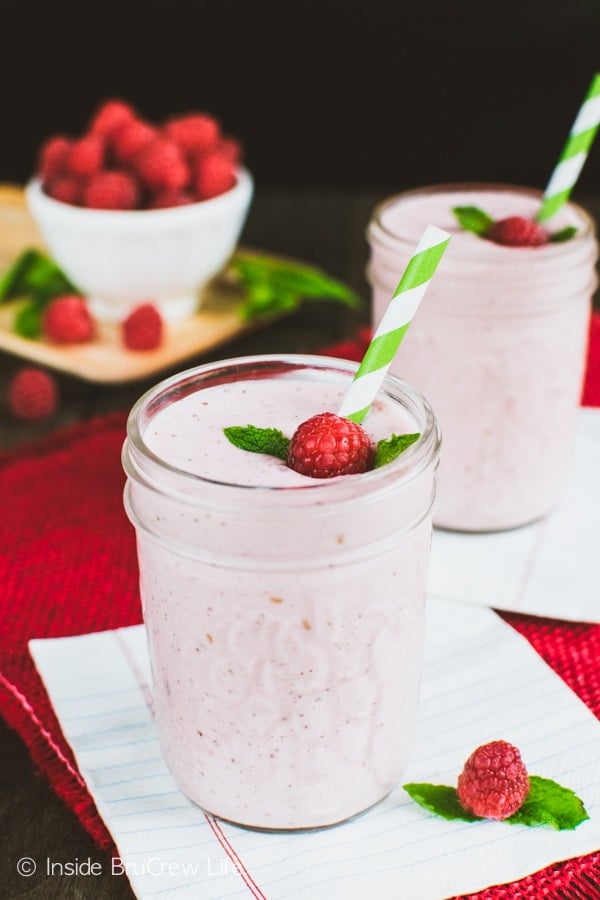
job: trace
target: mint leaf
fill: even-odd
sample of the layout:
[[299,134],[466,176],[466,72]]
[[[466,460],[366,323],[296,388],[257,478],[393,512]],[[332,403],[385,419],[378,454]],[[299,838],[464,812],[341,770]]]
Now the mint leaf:
[[0,302],[19,296],[25,293],[24,282],[25,276],[33,261],[36,251],[30,249],[22,252],[3,274],[0,280]]
[[230,261],[230,268],[245,290],[245,296],[240,311],[242,316],[247,319],[289,311],[298,307],[304,299],[333,300],[358,309],[364,301],[345,284],[329,276],[316,267],[287,261],[264,255],[253,256],[237,252]]
[[590,817],[581,800],[571,789],[562,786],[555,781],[537,776],[530,776],[530,791],[522,807],[507,820],[512,824],[520,824],[529,826],[544,825],[549,825],[558,830],[571,830]]
[[478,235],[483,236],[495,222],[485,211],[473,206],[465,206],[463,207],[454,207],[452,211],[463,229],[474,233]]
[[12,329],[16,334],[29,339],[36,339],[40,337],[42,332],[42,316],[45,304],[34,299],[27,299],[18,308],[15,314],[12,325]]
[[574,226],[567,226],[556,233],[550,234],[548,238],[549,242],[564,242],[571,239],[577,232],[578,229]]
[[455,788],[443,785],[436,785],[425,783],[410,783],[403,785],[404,789],[417,804],[439,816],[448,820],[454,820],[458,819],[471,822],[476,821],[477,817],[465,811],[460,804],[457,793]]
[[45,254],[33,247],[22,252],[0,279],[0,302],[21,296],[31,296],[42,303],[62,294],[73,293],[79,293],[77,289],[57,265]]
[[[530,827],[548,825],[558,830],[572,830],[589,817],[581,800],[573,791],[551,780],[534,775],[529,777],[530,789],[528,796],[519,810],[504,821],[510,824],[517,824]],[[447,820],[459,819],[470,822],[475,821],[488,821],[469,813],[462,808],[455,788],[449,786],[424,783],[410,783],[403,786],[412,799],[422,807]]]
[[290,440],[279,430],[274,428],[261,428],[251,425],[246,426],[232,426],[224,429],[224,434],[232,444],[240,449],[272,456],[287,461]]
[[419,439],[421,433],[410,433],[412,434],[398,435],[394,434],[388,439],[383,439],[378,442],[375,455],[374,467],[377,468],[391,462],[395,459],[410,446]]

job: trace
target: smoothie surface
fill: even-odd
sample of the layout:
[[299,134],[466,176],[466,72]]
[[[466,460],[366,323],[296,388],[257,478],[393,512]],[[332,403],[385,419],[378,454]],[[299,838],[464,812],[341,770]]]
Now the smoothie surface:
[[[318,380],[315,374],[308,372],[303,378],[296,374],[236,382],[205,388],[176,401],[156,414],[143,435],[147,447],[157,456],[171,465],[190,474],[216,481],[248,486],[291,487],[314,485],[320,481],[294,472],[281,459],[239,449],[230,443],[223,431],[225,427],[253,425],[262,428],[277,428],[290,439],[299,424],[320,412],[337,412],[350,382],[347,378],[326,382]],[[362,424],[374,443],[395,434],[411,433],[419,430],[407,411],[380,394]]]
[[[517,215],[534,219],[540,207],[539,198],[513,190],[499,191],[485,190],[448,191],[415,193],[402,196],[386,205],[380,217],[381,226],[392,235],[416,242],[427,225],[432,223],[452,233],[451,244],[455,244],[457,238],[468,242],[481,241],[476,235],[462,230],[452,210],[455,206],[475,206],[486,212],[495,220]],[[571,225],[581,229],[583,223],[574,206],[567,204],[549,221],[543,224],[549,231],[554,232]]]

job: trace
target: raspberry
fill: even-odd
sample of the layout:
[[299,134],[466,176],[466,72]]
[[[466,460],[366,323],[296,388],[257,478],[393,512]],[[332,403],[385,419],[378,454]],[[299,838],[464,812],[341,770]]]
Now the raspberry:
[[135,178],[130,174],[116,170],[99,172],[92,177],[86,186],[83,193],[83,205],[89,208],[99,209],[130,210],[137,208],[139,204],[139,189]]
[[188,193],[184,191],[173,191],[167,190],[158,193],[152,198],[148,204],[148,209],[161,209],[182,206],[195,202],[194,198]]
[[45,192],[51,197],[61,202],[73,205],[80,205],[82,198],[82,185],[80,180],[68,175],[59,176],[49,181],[44,188]]
[[46,372],[34,367],[23,367],[16,373],[9,384],[7,397],[8,407],[15,418],[30,422],[38,422],[50,418],[56,411],[58,396],[58,392],[55,380]]
[[69,150],[66,162],[69,173],[82,177],[88,177],[101,170],[104,164],[105,154],[105,140],[100,134],[89,134],[73,142]]
[[490,240],[499,244],[510,246],[532,247],[539,246],[548,242],[548,234],[542,226],[532,220],[519,216],[512,216],[495,222],[487,231],[486,237]]
[[231,160],[216,152],[207,155],[198,160],[195,181],[195,186],[199,199],[209,199],[230,190],[236,184],[236,174],[235,165]]
[[301,474],[316,478],[327,478],[339,475],[362,473],[371,468],[373,452],[370,438],[361,426],[333,413],[326,412],[311,417],[297,428],[290,442],[288,457],[288,466]]
[[95,326],[84,299],[78,295],[63,295],[52,300],[45,309],[42,320],[42,330],[46,338],[56,343],[63,344],[82,343],[91,340],[94,336]]
[[124,166],[131,164],[137,154],[141,149],[152,141],[158,134],[157,129],[147,123],[140,120],[132,120],[124,124],[113,137],[113,150],[114,156],[118,163]]
[[136,155],[132,163],[132,167],[146,188],[152,191],[171,190],[178,190],[184,187],[189,180],[189,170],[181,150],[173,141],[158,137],[142,148]]
[[192,154],[203,153],[215,146],[220,138],[220,126],[216,119],[209,115],[201,113],[191,113],[187,115],[175,117],[166,122],[164,129],[164,134],[178,145],[185,154]]
[[468,758],[458,779],[457,790],[459,801],[465,810],[480,817],[498,820],[506,819],[517,811],[523,803],[529,791],[529,777],[519,751],[514,745],[499,739],[480,746]]
[[240,142],[233,137],[225,136],[219,142],[216,148],[216,150],[220,155],[237,165],[241,162],[243,155],[243,148]]
[[163,335],[163,321],[161,315],[155,306],[148,302],[139,305],[131,311],[122,324],[122,330],[123,342],[128,349],[135,350],[151,350],[156,348],[160,345]]
[[136,113],[131,105],[119,99],[111,99],[103,102],[96,111],[91,120],[89,126],[89,131],[110,138],[126,123],[136,118]]
[[38,158],[37,169],[40,178],[43,183],[65,172],[67,159],[72,143],[67,137],[61,135],[57,135],[47,139],[41,146]]

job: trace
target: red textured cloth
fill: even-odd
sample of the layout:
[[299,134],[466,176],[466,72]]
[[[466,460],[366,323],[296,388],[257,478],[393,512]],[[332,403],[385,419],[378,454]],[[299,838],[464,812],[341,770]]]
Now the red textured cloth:
[[[141,623],[134,533],[121,505],[124,480],[120,459],[127,411],[70,427],[36,444],[0,455],[0,495],[2,502],[0,530],[0,713],[26,742],[34,762],[100,846],[113,849],[113,843],[84,784],[26,647],[29,639],[68,636]],[[564,622],[504,613],[503,618],[530,641],[534,648],[596,715],[600,717],[600,626]],[[600,897],[600,852],[559,864],[510,885],[494,887],[469,897],[479,900],[504,900],[512,898]],[[583,403],[600,407],[600,313],[591,322],[589,361]],[[324,349],[322,353],[360,360],[370,336],[366,329],[355,340]]]

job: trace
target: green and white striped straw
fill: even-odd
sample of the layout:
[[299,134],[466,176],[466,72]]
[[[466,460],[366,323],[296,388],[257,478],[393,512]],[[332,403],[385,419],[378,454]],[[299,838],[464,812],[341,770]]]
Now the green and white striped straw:
[[428,225],[419,241],[372,339],[339,410],[338,414],[360,424],[366,416],[405,334],[427,289],[448,244],[450,237],[449,233],[433,225]]
[[565,145],[543,195],[541,207],[536,217],[538,222],[542,222],[552,217],[567,201],[584,165],[600,123],[600,73],[596,73],[593,79],[572,127]]

